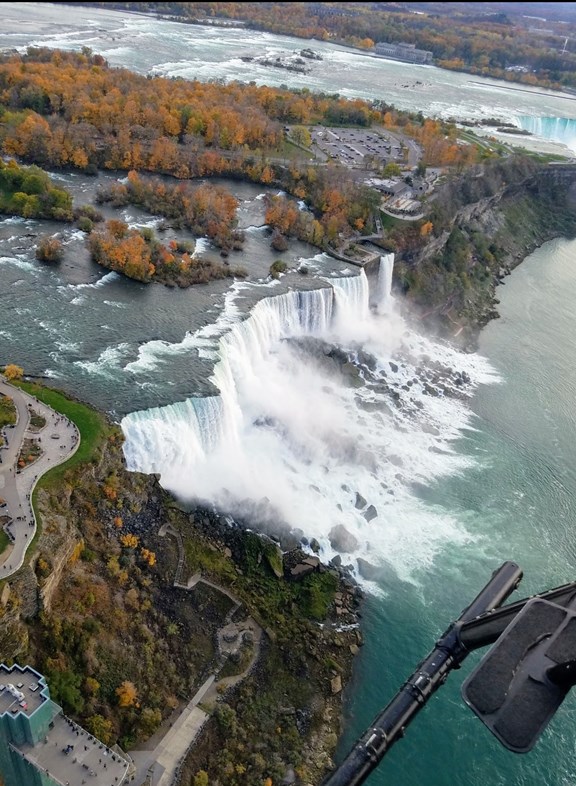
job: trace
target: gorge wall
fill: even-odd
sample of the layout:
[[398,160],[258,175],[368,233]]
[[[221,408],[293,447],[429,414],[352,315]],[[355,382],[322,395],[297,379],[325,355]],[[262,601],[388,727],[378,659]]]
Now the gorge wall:
[[574,237],[576,233],[576,167],[569,165],[543,165],[527,157],[514,156],[467,173],[445,185],[433,203],[429,218],[433,225],[432,233],[424,239],[414,231],[393,237],[398,246],[396,269],[398,285],[415,309],[418,319],[431,328],[458,341],[469,349],[474,349],[479,329],[497,315],[496,288],[505,276],[530,253],[545,242],[557,237]]

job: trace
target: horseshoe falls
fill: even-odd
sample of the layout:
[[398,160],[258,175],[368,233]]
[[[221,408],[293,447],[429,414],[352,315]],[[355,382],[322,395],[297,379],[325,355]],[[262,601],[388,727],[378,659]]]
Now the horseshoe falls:
[[517,117],[517,121],[521,129],[527,131],[536,136],[565,144],[571,150],[576,152],[576,119],[563,117],[540,117],[525,115]]
[[432,479],[462,471],[469,462],[450,447],[469,424],[468,399],[477,385],[497,379],[486,360],[476,355],[467,355],[416,333],[396,311],[390,289],[394,255],[382,256],[378,273],[372,281],[363,273],[319,280],[319,288],[265,297],[221,335],[215,346],[217,360],[210,380],[219,394],[177,402],[168,406],[130,413],[122,420],[128,469],[160,475],[161,485],[186,503],[201,503],[246,521],[249,526],[282,538],[286,533],[318,540],[324,560],[343,553],[355,565],[371,566],[379,577],[391,569],[406,581],[431,562],[442,549],[473,537],[452,515],[424,503],[419,490]]

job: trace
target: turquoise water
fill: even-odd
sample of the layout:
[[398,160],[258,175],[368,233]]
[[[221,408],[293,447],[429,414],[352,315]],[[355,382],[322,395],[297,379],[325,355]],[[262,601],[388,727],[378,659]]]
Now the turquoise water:
[[[387,588],[387,601],[372,598],[367,601],[364,617],[366,643],[360,655],[356,680],[349,692],[347,732],[341,752],[347,751],[355,737],[368,725],[434,643],[437,637],[468,603],[502,561],[512,559],[524,569],[524,579],[512,600],[576,579],[576,541],[574,530],[576,483],[576,366],[576,314],[572,308],[576,295],[576,241],[557,240],[534,252],[499,289],[501,319],[492,322],[481,335],[480,348],[502,377],[501,384],[480,387],[472,402],[474,427],[459,440],[458,451],[475,460],[475,468],[436,483],[427,494],[427,503],[455,514],[475,536],[475,541],[447,552],[436,560],[434,568],[419,577],[419,587],[403,584]],[[460,699],[460,685],[483,653],[475,653],[454,673],[367,782],[373,786],[447,786],[451,785],[572,786],[576,781],[576,702],[570,693],[533,752],[517,756],[503,749]]]

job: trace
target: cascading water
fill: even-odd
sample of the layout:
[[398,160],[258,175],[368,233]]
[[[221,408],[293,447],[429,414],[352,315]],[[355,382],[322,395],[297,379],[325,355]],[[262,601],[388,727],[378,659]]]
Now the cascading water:
[[542,138],[560,142],[564,144],[573,151],[576,152],[576,119],[561,117],[539,117],[526,115],[528,116],[519,116],[517,120],[521,129],[529,132],[534,135]]
[[380,262],[376,298],[374,306],[377,311],[382,314],[390,313],[392,308],[392,297],[391,293],[393,276],[394,254],[390,253],[380,257]]
[[[421,359],[433,355],[447,367],[456,363],[477,379],[488,378],[481,360],[431,343],[411,332],[399,317],[369,307],[369,283],[363,271],[358,275],[326,280],[327,286],[310,291],[294,291],[260,300],[246,319],[235,324],[219,341],[218,360],[211,378],[220,394],[130,414],[122,420],[128,469],[160,474],[162,485],[184,501],[199,501],[250,521],[252,526],[280,535],[288,530],[318,539],[325,559],[336,553],[350,554],[376,567],[390,562],[398,574],[409,579],[413,569],[429,564],[443,544],[469,538],[457,522],[446,515],[423,510],[412,486],[458,470],[464,465],[448,446],[466,424],[469,412],[459,398],[449,398],[450,379],[442,380],[442,392],[432,390],[437,381],[424,369]],[[392,255],[382,258],[376,289],[378,303],[389,307]]]

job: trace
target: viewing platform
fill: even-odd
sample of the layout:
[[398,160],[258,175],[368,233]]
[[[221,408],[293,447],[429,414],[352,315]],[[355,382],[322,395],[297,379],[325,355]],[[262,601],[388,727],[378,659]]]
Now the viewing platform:
[[25,666],[0,664],[0,779],[5,786],[81,786],[86,783],[95,786],[121,786],[126,783],[130,766],[129,761],[103,743],[63,714],[62,709],[51,700],[48,686],[44,677],[30,666]]

